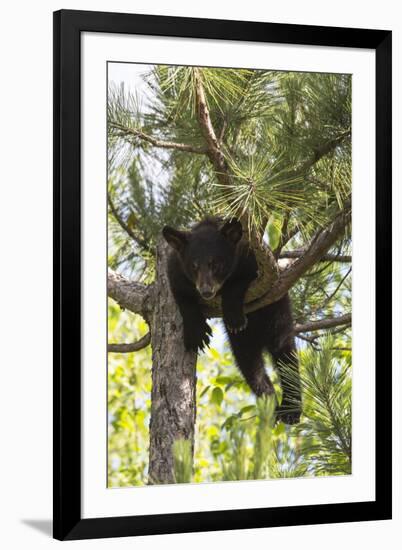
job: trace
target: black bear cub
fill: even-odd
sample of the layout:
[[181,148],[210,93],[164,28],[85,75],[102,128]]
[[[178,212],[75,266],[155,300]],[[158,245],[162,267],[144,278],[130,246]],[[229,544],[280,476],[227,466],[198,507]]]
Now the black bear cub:
[[[222,300],[223,320],[237,365],[255,395],[260,396],[274,393],[273,386],[264,369],[263,352],[268,350],[280,374],[283,394],[281,405],[277,409],[277,419],[289,424],[299,423],[301,408],[300,390],[298,380],[298,363],[293,333],[293,322],[289,297],[285,295],[278,301],[246,315],[243,310],[244,298],[249,285],[257,276],[257,264],[254,254],[248,245],[242,241],[242,226],[238,220],[233,219],[225,223],[215,218],[206,218],[188,231],[181,231],[165,226],[163,230],[164,237],[172,248],[168,261],[168,274],[172,291],[183,318],[185,349],[198,351],[209,344],[211,330],[203,313],[200,299],[209,300],[220,294]],[[293,382],[289,383],[289,366],[295,376],[290,376]]]

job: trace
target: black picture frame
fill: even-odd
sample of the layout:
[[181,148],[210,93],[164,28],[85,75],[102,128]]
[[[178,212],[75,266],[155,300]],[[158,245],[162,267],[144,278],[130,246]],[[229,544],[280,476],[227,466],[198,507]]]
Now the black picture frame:
[[[392,511],[391,414],[391,137],[391,31],[234,21],[113,13],[62,10],[54,13],[54,522],[53,533],[55,538],[62,540],[235,529],[390,519]],[[80,36],[84,31],[93,32],[179,37],[373,49],[376,56],[376,360],[375,400],[376,410],[376,496],[374,501],[333,504],[183,513],[141,516],[82,519],[81,510],[81,223],[81,186],[80,181],[81,159],[81,112],[80,103],[81,85]]]

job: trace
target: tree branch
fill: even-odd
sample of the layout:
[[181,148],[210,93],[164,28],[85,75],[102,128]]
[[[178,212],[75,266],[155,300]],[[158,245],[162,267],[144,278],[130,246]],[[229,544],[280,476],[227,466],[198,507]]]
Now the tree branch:
[[108,193],[108,203],[111,211],[117,222],[120,226],[129,236],[136,243],[145,250],[149,251],[149,247],[147,243],[142,239],[135,234],[128,225],[121,217],[118,212],[111,198],[110,193]]
[[304,253],[290,266],[282,272],[280,279],[280,285],[286,287],[287,291],[297,280],[302,275],[325,255],[331,246],[333,246],[335,243],[344,232],[346,227],[351,222],[351,205],[350,200],[345,202],[344,209],[338,213],[332,222],[326,227],[318,231],[312,240],[309,246],[304,249]]
[[114,343],[108,344],[108,352],[121,353],[128,353],[138,351],[148,346],[151,340],[151,335],[149,331],[148,333],[139,340],[135,342],[126,344],[127,343],[116,344]]
[[277,283],[280,271],[279,270],[279,266],[270,248],[266,245],[257,241],[257,239],[251,239],[251,246],[257,262],[258,270],[258,277],[250,289],[248,295],[248,299],[254,299],[261,295],[267,287],[268,289]]
[[120,124],[113,122],[109,122],[109,124],[114,130],[119,130],[123,137],[128,136],[133,136],[147,142],[156,147],[167,149],[171,149],[198,154],[206,154],[207,152],[206,148],[201,148],[192,146],[188,144],[174,142],[161,140],[155,138],[145,133],[141,130],[124,126]]
[[352,318],[350,314],[346,314],[341,316],[332,318],[326,318],[318,320],[307,322],[303,324],[295,324],[294,329],[295,334],[327,329],[342,325],[350,326]]
[[198,68],[193,68],[194,73],[197,119],[203,136],[205,140],[207,147],[206,153],[213,165],[217,176],[221,184],[226,185],[230,183],[230,178],[228,166],[225,158],[220,148],[219,142],[212,124],[203,86],[201,73]]
[[[276,281],[271,287],[262,280],[255,281],[251,286],[246,296],[244,309],[246,313],[249,313],[278,300],[286,294],[299,278],[324,256],[342,234],[351,220],[350,201],[345,204],[345,209],[338,213],[332,222],[326,227],[317,232],[310,244],[304,251],[304,254],[280,273]],[[208,317],[220,316],[219,309],[219,305],[215,302],[209,306],[206,303],[205,312]]]
[[339,135],[339,136],[323,144],[314,151],[311,157],[306,160],[298,170],[297,168],[297,173],[301,174],[305,174],[308,170],[322,158],[335,149],[339,145],[347,138],[351,135],[350,128]]
[[[332,262],[349,263],[352,261],[352,257],[350,255],[328,254],[323,255],[320,259],[320,261],[328,262]],[[282,252],[279,257],[281,259],[297,259],[303,256],[306,250],[304,248],[296,249],[295,250]]]
[[142,316],[147,320],[148,316],[152,309],[152,285],[145,285],[127,280],[126,278],[110,270],[108,272],[108,296],[114,299],[119,304],[121,308],[126,309],[134,313]]

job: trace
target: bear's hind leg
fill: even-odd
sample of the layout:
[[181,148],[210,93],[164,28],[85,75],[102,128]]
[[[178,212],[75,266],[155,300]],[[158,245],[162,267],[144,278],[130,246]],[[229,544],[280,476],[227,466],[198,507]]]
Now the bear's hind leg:
[[274,394],[274,389],[271,381],[265,371],[262,353],[262,348],[254,340],[252,332],[248,328],[241,332],[236,334],[227,331],[232,351],[239,369],[243,375],[247,383],[253,392],[257,397]]

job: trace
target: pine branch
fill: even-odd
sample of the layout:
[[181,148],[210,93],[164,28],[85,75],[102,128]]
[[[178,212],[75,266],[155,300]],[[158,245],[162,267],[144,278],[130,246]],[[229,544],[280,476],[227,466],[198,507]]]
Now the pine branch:
[[110,270],[108,272],[108,296],[114,299],[119,304],[122,309],[126,309],[142,316],[146,319],[152,309],[152,285],[145,285],[135,282],[127,280],[126,278]]
[[150,344],[151,338],[150,332],[149,332],[139,340],[135,342],[126,344],[126,343],[117,344],[115,343],[108,344],[108,352],[121,353],[126,353],[135,352],[145,348]]
[[126,222],[122,219],[115,206],[113,202],[109,193],[108,194],[108,203],[111,211],[113,215],[117,222],[123,230],[127,233],[130,238],[146,251],[150,250],[148,243],[133,232]]
[[329,249],[343,234],[347,226],[351,221],[351,204],[350,199],[344,203],[344,209],[338,213],[332,222],[326,227],[318,231],[313,238],[309,246],[304,249],[304,253],[289,267],[282,272],[280,284],[284,286],[288,289],[309,269],[316,263],[322,259]]
[[298,170],[297,168],[297,173],[304,174],[308,172],[312,166],[318,162],[322,158],[331,152],[347,138],[350,137],[351,133],[350,128],[335,138],[323,144],[319,147],[313,151],[313,153],[302,165]]
[[[329,253],[324,255],[320,259],[320,261],[329,262],[349,263],[352,261],[352,257],[349,255],[331,254]],[[306,250],[303,248],[299,248],[301,249],[296,249],[291,251],[287,251],[280,253],[279,258],[282,259],[297,259],[303,256]]]
[[296,338],[304,341],[311,345],[312,349],[319,351],[320,349],[316,341],[319,336],[320,335],[318,335],[311,337],[306,336],[300,333],[295,333],[295,336]]
[[254,311],[279,299],[293,286],[300,277],[322,258],[344,232],[346,227],[351,222],[350,200],[345,205],[345,209],[338,213],[333,222],[326,227],[317,232],[310,244],[305,250],[304,254],[299,258],[290,266],[281,272],[277,282],[264,294],[258,298],[249,302],[250,295],[246,295],[246,301],[245,308],[246,312]]
[[257,261],[258,269],[258,276],[256,284],[260,283],[265,285],[265,287],[269,287],[275,284],[279,276],[279,266],[270,248],[266,245],[255,238],[251,238],[251,245]]
[[303,324],[295,324],[294,329],[295,334],[315,331],[329,329],[334,327],[343,325],[350,326],[352,319],[351,314],[347,314],[332,318],[326,318],[318,320],[307,322]]
[[343,284],[349,276],[352,270],[351,266],[341,279],[334,290],[325,300],[322,304],[319,309],[323,309],[326,308],[335,297],[341,288]]
[[[342,235],[351,220],[350,201],[345,202],[345,209],[338,213],[332,222],[326,227],[317,232],[310,244],[305,250],[303,255],[280,273],[275,283],[270,287],[265,280],[260,278],[252,284],[246,295],[245,306],[244,308],[246,313],[250,313],[278,300],[285,295],[288,291],[297,281],[302,276],[314,265],[320,260]],[[206,306],[205,311],[207,316],[211,317],[220,316],[220,312],[219,303],[215,302],[213,304]]]
[[155,138],[147,134],[141,130],[125,126],[118,123],[113,122],[109,122],[109,126],[114,129],[120,131],[120,137],[134,136],[139,138],[142,140],[147,142],[156,147],[167,149],[171,149],[198,154],[207,154],[207,150],[204,148],[200,148],[192,146],[188,144],[161,140]]
[[198,68],[193,68],[194,74],[197,119],[203,136],[207,145],[207,154],[213,165],[218,178],[221,184],[226,185],[230,183],[230,178],[228,166],[225,158],[220,148],[219,141],[214,130],[211,119],[205,95],[204,87],[202,83],[202,77]]

